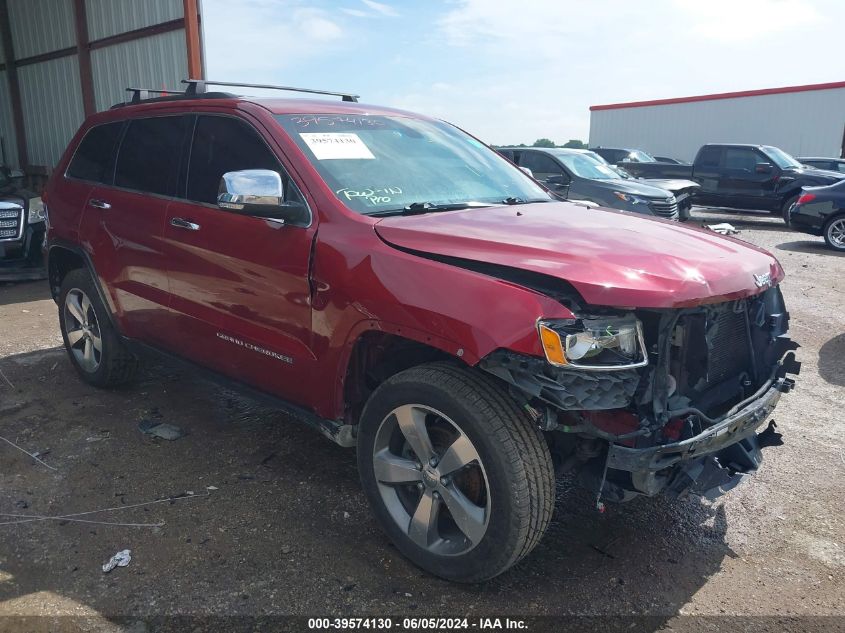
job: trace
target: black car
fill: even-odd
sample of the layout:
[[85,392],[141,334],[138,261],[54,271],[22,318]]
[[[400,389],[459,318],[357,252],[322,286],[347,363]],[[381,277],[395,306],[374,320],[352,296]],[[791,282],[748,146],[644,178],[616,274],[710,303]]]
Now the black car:
[[40,197],[35,193],[19,187],[14,183],[13,174],[8,168],[0,166],[0,281],[13,281],[42,279],[46,277],[43,261],[42,246],[46,231],[46,214]]
[[804,157],[799,157],[798,159],[801,163],[813,168],[840,172],[845,174],[845,158]]
[[796,230],[816,235],[823,236],[828,246],[838,251],[845,251],[845,180],[832,185],[821,187],[804,187],[802,194],[790,211],[789,218],[790,226]]

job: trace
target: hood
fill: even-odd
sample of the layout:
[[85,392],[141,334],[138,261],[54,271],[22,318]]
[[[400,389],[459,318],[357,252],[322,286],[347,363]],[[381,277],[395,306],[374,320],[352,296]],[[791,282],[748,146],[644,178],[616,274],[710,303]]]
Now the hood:
[[783,171],[799,176],[802,176],[814,179],[826,183],[831,184],[845,179],[845,174],[835,171],[826,170],[811,168],[791,168]]
[[637,180],[629,180],[620,178],[604,180],[598,179],[586,179],[592,184],[604,189],[611,191],[617,191],[650,198],[654,198],[664,200],[670,195],[665,189]]
[[642,180],[644,183],[675,193],[681,192],[687,190],[696,189],[700,189],[700,184],[691,180],[675,179],[659,179],[647,178]]
[[[389,245],[421,253],[494,264],[556,277],[571,284],[589,304],[600,306],[658,308],[670,308],[718,302],[757,294],[768,287],[762,280],[768,276],[774,285],[784,277],[778,261],[769,253],[740,241],[705,230],[685,227],[677,223],[602,208],[588,209],[565,201],[434,213],[417,216],[395,216],[382,219],[375,226],[376,233]],[[755,275],[760,276],[762,287],[757,286]]]

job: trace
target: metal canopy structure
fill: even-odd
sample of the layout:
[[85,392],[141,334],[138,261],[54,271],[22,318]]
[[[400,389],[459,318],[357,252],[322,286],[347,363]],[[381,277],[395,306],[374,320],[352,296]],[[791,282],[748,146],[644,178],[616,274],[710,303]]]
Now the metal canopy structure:
[[48,173],[85,117],[123,99],[126,85],[148,85],[155,88],[176,85],[185,77],[204,77],[200,0],[0,0],[0,153],[0,162],[34,173]]

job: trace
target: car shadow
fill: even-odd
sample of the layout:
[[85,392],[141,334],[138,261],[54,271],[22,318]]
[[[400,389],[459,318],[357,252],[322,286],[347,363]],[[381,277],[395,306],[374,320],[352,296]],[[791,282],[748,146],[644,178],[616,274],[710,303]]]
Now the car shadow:
[[[423,572],[398,553],[376,524],[359,486],[354,451],[340,448],[276,410],[168,364],[148,365],[135,384],[117,391],[98,390],[83,384],[57,349],[0,358],[0,368],[16,387],[10,398],[0,392],[0,403],[12,402],[0,417],[0,433],[30,452],[38,450],[54,471],[1,444],[0,505],[7,512],[54,516],[183,496],[180,500],[133,509],[87,515],[86,520],[165,524],[159,528],[52,521],[0,526],[4,576],[0,577],[0,616],[7,601],[34,604],[44,614],[55,600],[121,623],[132,620],[161,624],[161,614],[207,614],[230,617],[216,627],[232,631],[261,614],[394,615],[648,616],[637,630],[657,630],[674,617],[733,554],[726,540],[728,521],[723,506],[696,499],[642,499],[596,511],[596,499],[566,478],[558,480],[556,510],[544,539],[525,560],[501,576],[481,585],[455,585]],[[152,438],[138,429],[146,419],[180,426],[188,434],[172,442]],[[99,566],[121,549],[132,549],[131,565],[103,574]]]
[[793,252],[826,255],[836,257],[841,257],[845,256],[845,252],[840,252],[828,247],[821,237],[819,241],[802,240],[796,241],[786,242],[776,245],[776,249]]
[[819,350],[818,367],[820,376],[826,381],[831,384],[839,386],[845,386],[845,334],[840,334],[825,342]]
[[40,281],[10,282],[0,283],[0,305],[5,305],[35,301],[52,298],[49,285],[45,279]]

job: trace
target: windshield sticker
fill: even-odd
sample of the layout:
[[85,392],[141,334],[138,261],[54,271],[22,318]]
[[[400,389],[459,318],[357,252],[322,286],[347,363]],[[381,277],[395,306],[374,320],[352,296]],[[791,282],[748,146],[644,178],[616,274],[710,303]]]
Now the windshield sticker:
[[374,159],[375,157],[356,133],[300,133],[300,135],[318,160],[345,159]]
[[393,195],[402,195],[402,189],[398,187],[386,187],[382,188],[366,188],[359,190],[354,190],[347,188],[343,188],[336,191],[337,197],[344,197],[348,201],[356,199],[363,199],[375,205],[391,203]]
[[295,124],[304,128],[311,127],[332,127],[345,125],[349,125],[364,128],[381,127],[385,126],[385,122],[377,119],[363,117],[339,115],[334,116],[324,115],[302,115],[291,117],[291,121]]

